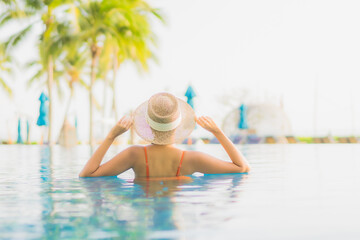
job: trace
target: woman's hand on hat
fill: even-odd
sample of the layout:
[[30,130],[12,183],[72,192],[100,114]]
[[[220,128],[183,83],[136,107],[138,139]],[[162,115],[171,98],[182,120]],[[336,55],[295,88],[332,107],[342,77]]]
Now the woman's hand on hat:
[[210,132],[214,134],[221,132],[221,130],[216,124],[213,120],[213,119],[207,116],[203,116],[196,118],[196,122],[202,127]]
[[133,122],[132,118],[129,116],[123,116],[111,130],[108,135],[108,139],[109,138],[113,140],[118,136],[124,133],[125,132],[132,126]]

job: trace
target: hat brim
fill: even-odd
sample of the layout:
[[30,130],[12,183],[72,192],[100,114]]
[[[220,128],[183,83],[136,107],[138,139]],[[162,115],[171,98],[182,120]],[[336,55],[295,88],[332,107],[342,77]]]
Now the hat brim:
[[148,101],[146,101],[137,107],[138,108],[134,111],[133,120],[133,126],[135,131],[141,138],[150,143],[161,145],[166,145],[176,143],[181,143],[185,138],[189,136],[194,129],[196,124],[195,117],[195,113],[191,106],[184,101],[178,98],[176,98],[178,102],[182,120],[178,127],[172,131],[166,132],[160,132],[155,130],[150,127],[146,120],[146,114],[148,103]]

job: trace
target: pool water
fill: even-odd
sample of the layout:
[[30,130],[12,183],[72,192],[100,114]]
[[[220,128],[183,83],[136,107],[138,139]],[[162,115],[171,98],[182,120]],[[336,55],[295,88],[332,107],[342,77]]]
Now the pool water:
[[[360,239],[360,144],[339,144],[317,145],[296,144],[294,145],[247,145],[239,146],[251,164],[252,172],[248,174],[195,175],[188,181],[133,182],[133,172],[129,171],[117,177],[87,178],[78,179],[77,175],[91,154],[91,149],[85,145],[69,149],[57,146],[50,148],[46,146],[0,145],[0,239],[206,239],[356,239]],[[228,159],[219,145],[203,145],[195,148],[221,158]],[[113,147],[105,158],[109,158],[125,147]],[[181,148],[189,149],[188,145]]]

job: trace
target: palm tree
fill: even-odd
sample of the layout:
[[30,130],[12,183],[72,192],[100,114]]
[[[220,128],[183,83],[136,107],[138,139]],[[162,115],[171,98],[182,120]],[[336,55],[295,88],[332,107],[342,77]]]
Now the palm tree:
[[[104,0],[102,1],[92,1],[81,4],[78,9],[78,18],[79,30],[78,37],[86,43],[91,53],[91,63],[90,67],[91,71],[89,89],[90,113],[90,120],[89,143],[93,145],[93,107],[94,103],[93,92],[93,87],[97,76],[96,69],[101,52],[106,40],[109,39],[117,39],[119,47],[128,41],[132,39],[133,42],[138,44],[147,40],[150,35],[149,25],[147,15],[152,14],[157,16],[156,11],[152,9],[142,0],[123,1],[113,0]],[[115,58],[118,58],[118,53]]]
[[103,93],[103,101],[102,114],[102,118],[105,119],[106,115],[106,100],[108,96],[107,92],[109,85],[109,71],[110,73],[112,67],[111,64],[112,50],[112,46],[109,42],[109,38],[108,37],[105,41],[104,46],[101,52],[99,59],[99,65],[97,73],[97,79],[99,79],[103,80],[104,84]]
[[[105,119],[105,109],[106,97],[108,96],[107,91],[108,87],[114,90],[114,85],[116,78],[117,74],[117,70],[119,66],[118,62],[122,62],[126,59],[126,54],[120,54],[119,45],[118,47],[118,42],[115,38],[108,37],[105,41],[99,60],[98,77],[104,80],[103,106],[103,110],[102,114]],[[115,119],[118,119],[117,109],[115,104],[112,100],[112,110],[115,115]],[[112,81],[109,81],[109,73],[112,73]],[[113,98],[114,100],[114,95]]]
[[112,60],[113,64],[112,65],[113,79],[111,84],[112,96],[112,109],[115,115],[115,118],[118,119],[117,105],[116,94],[116,90],[117,72],[119,68],[124,61],[129,60],[133,61],[137,66],[139,71],[148,71],[148,59],[155,59],[155,57],[150,50],[147,41],[146,43],[146,38],[140,38],[141,45],[137,41],[136,37],[135,39],[131,39],[125,40],[118,46],[114,45],[113,50]]
[[[10,95],[12,95],[12,91],[6,82],[4,78],[4,73],[10,73],[12,69],[11,69],[10,65],[14,60],[11,55],[11,47],[17,45],[30,31],[32,27],[26,27],[14,35],[13,35],[6,41],[0,44],[0,69],[2,73],[0,76],[0,84],[3,89]],[[0,2],[0,28],[5,26],[14,19],[22,19],[32,15],[33,11],[26,11],[20,7],[18,1],[14,0],[4,0]]]
[[149,22],[149,18],[151,15],[164,23],[164,20],[159,11],[150,7],[147,3],[141,0],[132,2],[131,11],[131,15],[127,16],[130,22],[132,23],[127,31],[121,37],[117,39],[117,44],[113,44],[112,66],[113,78],[111,86],[113,99],[112,104],[112,109],[115,115],[115,118],[118,119],[116,95],[115,92],[116,88],[117,72],[120,66],[124,61],[129,60],[133,61],[137,66],[139,71],[148,71],[148,60],[152,59],[156,61],[156,57],[150,49],[152,45],[156,45],[155,37],[151,30]]
[[39,39],[40,40],[39,49],[42,68],[46,72],[47,80],[46,80],[49,98],[49,123],[48,138],[49,144],[52,144],[52,123],[53,101],[53,94],[52,94],[54,78],[54,54],[58,53],[59,51],[58,45],[52,43],[52,39],[56,36],[56,26],[59,26],[56,21],[54,12],[60,7],[69,2],[70,1],[49,0],[45,1],[39,0],[24,1],[10,0],[6,1],[8,9],[0,17],[1,21],[0,26],[2,26],[13,20],[22,20],[23,22],[27,22],[26,26],[19,31],[8,38],[5,44],[7,50],[11,49],[17,46],[26,36],[33,29],[36,24],[41,24],[45,26],[44,31],[40,34]]
[[78,34],[79,38],[85,42],[90,50],[91,55],[90,76],[89,93],[90,113],[89,122],[90,120],[89,144],[93,145],[93,107],[94,103],[93,94],[93,87],[96,77],[96,73],[95,68],[96,68],[98,59],[101,52],[101,48],[100,45],[105,35],[105,33],[110,31],[108,26],[105,22],[108,12],[104,10],[102,6],[102,2],[89,2],[83,3],[77,8],[78,14],[77,13],[78,18],[79,30]]
[[[63,123],[63,127],[67,119],[68,114],[70,109],[71,103],[75,94],[75,84],[79,84],[88,89],[88,86],[82,78],[81,76],[83,75],[88,62],[88,58],[87,49],[83,47],[81,47],[81,43],[78,41],[73,41],[65,47],[66,54],[65,57],[61,61],[63,65],[64,71],[70,91],[70,95],[66,109]],[[77,51],[73,51],[74,49],[78,49]]]
[[[132,60],[143,69],[147,70],[147,61],[152,55],[149,49],[149,43],[153,42],[153,37],[150,30],[149,17],[153,16],[162,19],[157,10],[152,8],[142,0],[131,0],[73,1],[70,8],[59,8],[70,1],[50,0],[45,1],[35,0],[22,2],[18,0],[7,0],[8,9],[0,15],[0,27],[12,20],[27,19],[28,24],[18,32],[8,38],[5,44],[6,51],[10,50],[23,40],[37,22],[44,25],[44,30],[39,37],[39,54],[40,58],[37,62],[41,66],[39,70],[29,82],[31,83],[45,76],[49,97],[49,140],[51,144],[53,98],[52,93],[54,81],[59,87],[62,71],[68,74],[69,80],[69,87],[72,92],[70,102],[73,94],[73,84],[76,80],[76,70],[71,67],[78,67],[75,59],[68,59],[63,63],[64,55],[71,58],[69,54],[71,50],[66,50],[66,45],[73,41],[80,41],[86,45],[91,57],[90,70],[89,96],[90,104],[90,120],[89,143],[93,144],[93,107],[94,103],[93,86],[99,71],[104,71],[103,76],[107,75],[110,62],[113,73],[113,80],[111,85],[113,90],[113,110],[117,116],[115,93],[116,72],[121,63],[128,59]],[[62,16],[69,13],[77,17],[71,30],[64,22],[60,23],[55,17],[56,11],[60,11]],[[106,66],[101,65],[107,61],[102,61],[98,73],[97,68],[100,55],[109,44],[110,54]],[[81,42],[78,47],[72,51],[76,53],[78,49],[82,49]],[[60,91],[60,87],[56,88]]]

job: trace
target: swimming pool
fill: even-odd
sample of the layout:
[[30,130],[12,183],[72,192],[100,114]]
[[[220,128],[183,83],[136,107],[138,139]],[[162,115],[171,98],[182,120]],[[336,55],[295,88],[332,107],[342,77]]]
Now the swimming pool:
[[[359,217],[360,213],[360,144],[340,144],[318,145],[294,144],[296,145],[249,145],[239,146],[247,157],[252,166],[251,174],[197,175],[187,182],[171,182],[135,183],[131,180],[134,173],[129,171],[117,177],[110,177],[80,179],[76,176],[91,154],[90,147],[80,146],[70,149],[55,146],[51,149],[45,146],[0,145],[0,239],[188,239],[360,239]],[[224,158],[225,154],[219,145],[196,146],[196,149]],[[123,147],[115,147],[109,151],[108,158]]]

